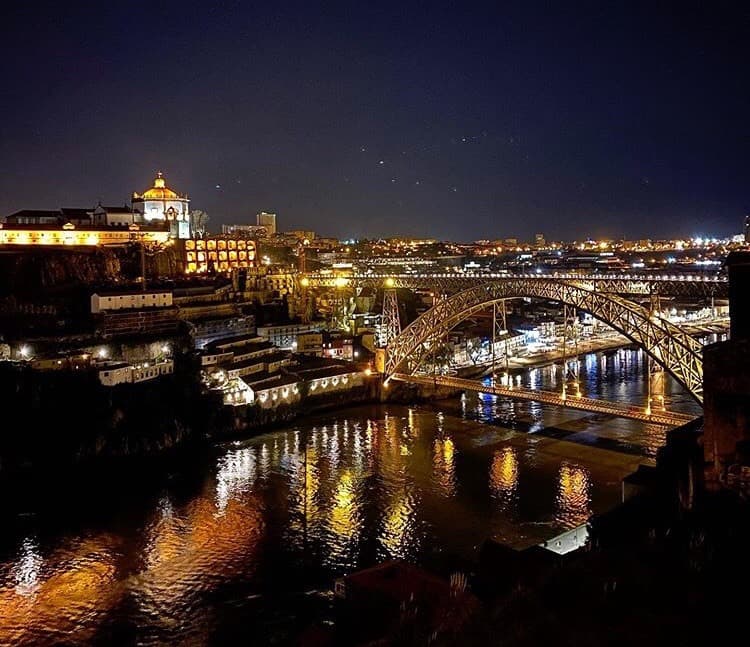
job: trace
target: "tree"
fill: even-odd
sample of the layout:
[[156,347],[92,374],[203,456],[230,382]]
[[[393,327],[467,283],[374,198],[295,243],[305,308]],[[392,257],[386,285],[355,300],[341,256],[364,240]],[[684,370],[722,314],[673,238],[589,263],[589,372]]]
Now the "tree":
[[201,237],[206,233],[206,225],[209,219],[209,217],[207,213],[201,210],[194,210],[189,213],[190,221],[190,227],[191,235]]

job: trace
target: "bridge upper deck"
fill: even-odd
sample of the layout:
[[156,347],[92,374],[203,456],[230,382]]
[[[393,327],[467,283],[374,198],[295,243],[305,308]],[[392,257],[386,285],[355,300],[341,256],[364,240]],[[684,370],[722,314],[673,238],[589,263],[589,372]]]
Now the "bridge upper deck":
[[482,283],[518,279],[568,282],[589,289],[623,295],[649,295],[728,298],[728,284],[725,278],[699,274],[667,275],[635,274],[590,274],[560,273],[540,274],[534,273],[518,274],[496,273],[433,273],[423,272],[410,274],[366,273],[341,273],[337,275],[317,273],[305,275],[303,285],[314,287],[375,287],[424,289],[446,294],[451,294]]

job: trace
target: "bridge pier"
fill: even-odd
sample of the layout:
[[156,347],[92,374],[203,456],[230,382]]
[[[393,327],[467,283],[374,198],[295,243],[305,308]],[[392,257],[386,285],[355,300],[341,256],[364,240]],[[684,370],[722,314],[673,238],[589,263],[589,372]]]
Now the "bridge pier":
[[429,402],[449,399],[460,395],[461,389],[454,386],[447,386],[428,378],[422,382],[414,383],[393,379],[381,383],[380,401],[384,403],[388,402],[395,403],[412,404],[416,402]]

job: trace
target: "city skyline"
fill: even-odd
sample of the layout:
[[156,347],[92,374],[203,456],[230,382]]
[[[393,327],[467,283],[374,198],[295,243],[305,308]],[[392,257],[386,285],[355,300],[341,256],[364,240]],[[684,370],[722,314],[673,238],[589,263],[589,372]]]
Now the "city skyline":
[[[399,12],[394,8],[297,7],[275,8],[193,8],[168,2],[160,7],[114,6],[96,14],[64,6],[37,13],[34,4],[5,10],[10,44],[3,64],[7,89],[14,98],[0,109],[0,151],[6,162],[0,182],[0,216],[20,210],[123,203],[159,170],[211,218],[209,228],[251,220],[260,210],[278,213],[281,229],[309,229],[346,239],[402,235],[463,241],[510,236],[528,240],[541,231],[550,239],[726,236],[740,232],[747,207],[748,88],[743,84],[741,48],[748,18],[730,8],[707,9],[683,4],[680,14],[643,7],[609,8],[581,4],[576,13],[562,10],[452,8]],[[93,46],[97,35],[106,40],[107,48]]]

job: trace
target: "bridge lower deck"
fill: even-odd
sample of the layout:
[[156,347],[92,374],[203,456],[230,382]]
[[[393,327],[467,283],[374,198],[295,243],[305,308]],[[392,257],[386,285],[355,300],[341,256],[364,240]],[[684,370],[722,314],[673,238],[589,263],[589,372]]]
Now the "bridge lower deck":
[[516,386],[488,385],[478,381],[450,376],[431,376],[411,375],[396,373],[390,379],[428,386],[441,386],[477,392],[487,393],[519,400],[532,401],[558,406],[628,418],[663,426],[681,426],[695,419],[693,415],[663,410],[647,412],[643,407],[622,404],[609,401],[584,397],[576,394],[570,394],[564,397],[559,393]]

